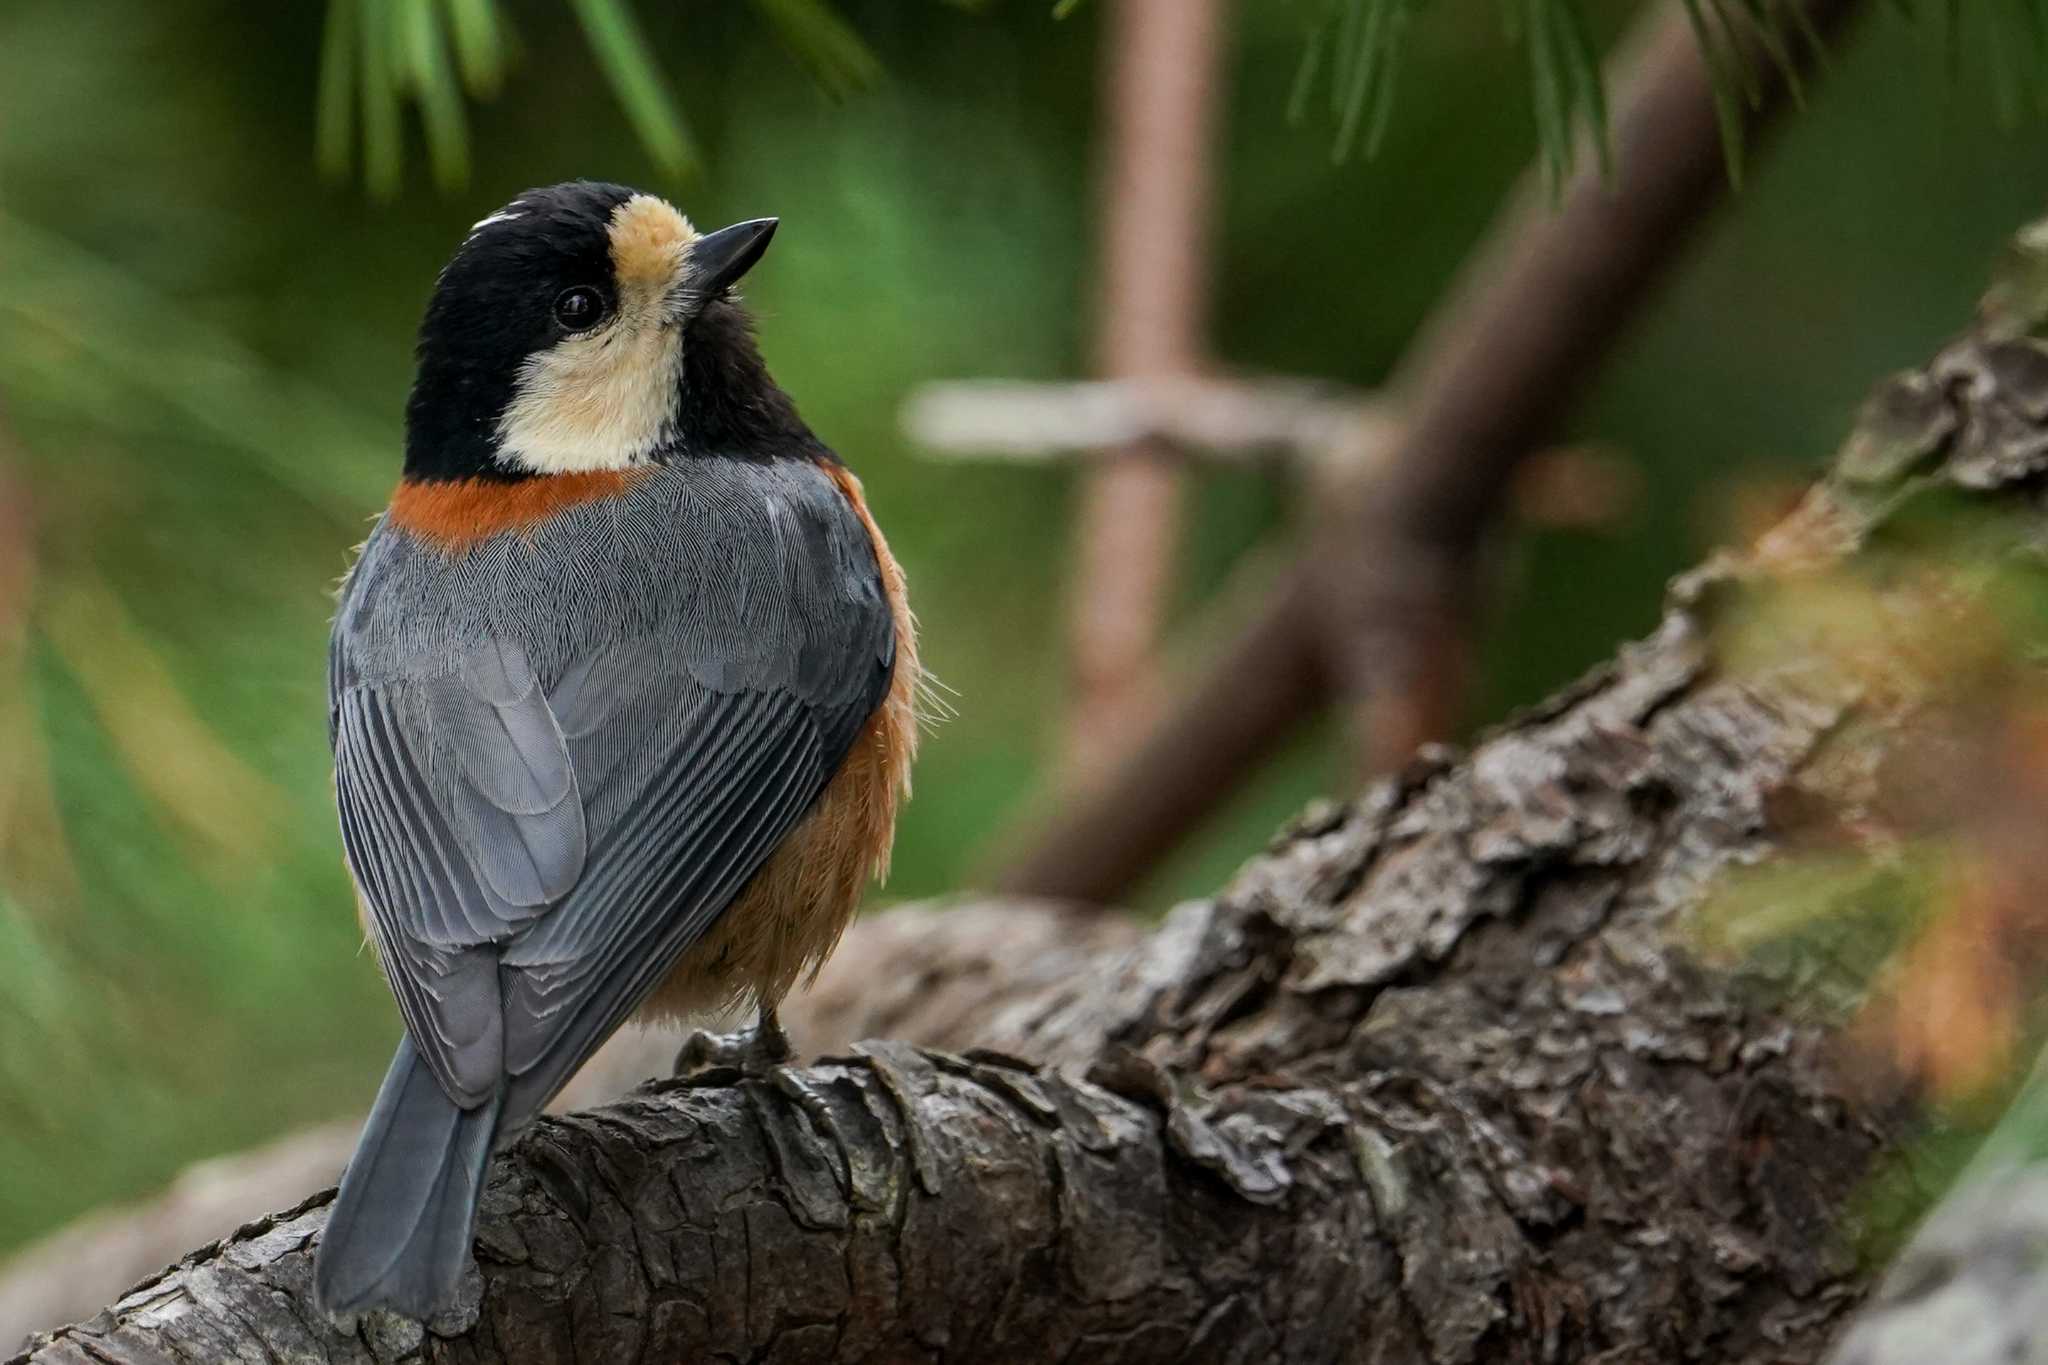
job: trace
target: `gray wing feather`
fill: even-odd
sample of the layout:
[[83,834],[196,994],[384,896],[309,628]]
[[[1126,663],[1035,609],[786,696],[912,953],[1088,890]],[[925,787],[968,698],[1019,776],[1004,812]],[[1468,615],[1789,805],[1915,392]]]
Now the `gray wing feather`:
[[345,847],[404,1020],[434,1076],[457,1103],[475,1104],[493,1093],[501,1078],[503,1027],[495,955],[481,949],[484,927],[497,921],[489,897],[466,864],[447,823],[425,793],[427,787],[409,746],[393,719],[391,699],[365,688],[344,695],[337,710],[337,792]]
[[[506,1069],[513,1082],[508,1104],[515,1112],[542,1104],[651,991],[683,951],[702,934],[805,812],[828,776],[817,730],[785,694],[739,694],[725,742],[705,758],[721,778],[713,790],[650,792],[629,817],[614,856],[597,860],[563,911],[520,938],[506,953]],[[677,765],[678,785],[688,785],[692,766]]]
[[516,642],[487,638],[465,652],[454,675],[431,679],[419,686],[420,725],[440,763],[432,766],[442,807],[451,813],[458,837],[491,890],[502,900],[517,907],[543,907],[565,895],[580,874],[587,849],[584,816],[565,739],[524,650]]

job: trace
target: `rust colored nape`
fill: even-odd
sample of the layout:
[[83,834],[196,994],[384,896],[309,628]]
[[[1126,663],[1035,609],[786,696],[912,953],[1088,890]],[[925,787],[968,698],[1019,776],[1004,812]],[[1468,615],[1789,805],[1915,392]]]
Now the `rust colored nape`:
[[449,553],[459,553],[496,534],[527,531],[572,506],[622,493],[634,475],[633,471],[603,470],[532,477],[508,482],[479,479],[443,481],[401,480],[393,494],[388,515],[393,525]]

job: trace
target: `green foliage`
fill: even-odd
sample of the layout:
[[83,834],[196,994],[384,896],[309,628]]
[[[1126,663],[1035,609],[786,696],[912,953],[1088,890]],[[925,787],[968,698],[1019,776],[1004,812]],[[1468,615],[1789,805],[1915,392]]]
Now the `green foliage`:
[[674,177],[693,167],[699,158],[684,122],[626,0],[570,0],[596,58],[646,149],[663,173]]
[[1938,912],[1933,906],[1945,849],[1938,841],[1924,841],[1898,850],[1896,855],[1875,861],[1862,851],[1828,850],[1770,861],[1755,868],[1738,869],[1725,878],[1699,920],[1701,948],[1724,961],[1739,962],[1769,1005],[1791,1004],[1841,1024],[1864,1004],[1878,971]]
[[[2014,123],[2029,107],[2036,113],[2048,112],[2048,0],[1987,0],[1981,7],[1984,48],[1989,62],[1993,95],[2003,118]],[[1961,9],[1952,2],[1947,11],[1951,47],[1959,50],[1966,37]]]
[[[1298,122],[1311,109],[1317,87],[1327,85],[1329,112],[1335,123],[1332,158],[1341,163],[1361,148],[1368,159],[1378,154],[1392,115],[1404,48],[1432,0],[1313,0],[1289,113]],[[1590,143],[1605,170],[1609,159],[1606,95],[1590,0],[1502,0],[1503,24],[1509,40],[1524,46],[1541,161],[1550,183],[1558,185]],[[1782,76],[1794,101],[1804,102],[1800,65],[1825,60],[1825,49],[1800,0],[1674,0],[1681,5],[1709,70],[1729,176],[1741,183],[1747,113],[1761,102],[1767,68]],[[1952,65],[1960,66],[1965,48],[1981,46],[1997,107],[2009,123],[2029,108],[2048,114],[2048,0],[1986,0],[1972,8],[1952,0],[1942,10]],[[1893,8],[1910,21],[1918,21],[1910,0],[1893,0]],[[1062,0],[1061,13],[1079,3]]]
[[[470,166],[464,99],[495,97],[502,85],[513,54],[511,25],[500,0],[329,0],[321,55],[316,150],[322,172],[336,178],[346,175],[359,129],[364,183],[375,198],[388,199],[397,194],[403,170],[403,109],[408,100],[419,108],[435,182],[445,192],[466,185]],[[568,0],[596,61],[640,140],[662,171],[677,176],[694,166],[697,156],[690,135],[628,0]]]
[[[504,0],[330,0],[320,62],[316,152],[324,174],[346,176],[359,125],[364,183],[374,197],[387,200],[398,191],[403,163],[403,110],[408,101],[418,108],[435,182],[445,193],[466,185],[470,168],[464,99],[496,96],[515,50]],[[1321,89],[1334,127],[1330,158],[1337,163],[1380,154],[1393,114],[1410,34],[1433,0],[1309,0],[1310,14],[1287,110],[1291,123],[1306,120]],[[1539,156],[1548,183],[1559,187],[1589,146],[1605,173],[1610,165],[1609,119],[1600,45],[1587,0],[1500,0],[1507,39],[1524,47]],[[1766,66],[1780,73],[1795,101],[1804,102],[1801,62],[1825,60],[1825,49],[1800,0],[1679,0],[1709,70],[1729,177],[1742,182],[1747,113],[1762,102]],[[629,0],[566,0],[605,79],[645,151],[665,176],[679,177],[701,169],[697,142]],[[752,7],[824,91],[840,99],[869,87],[883,74],[880,59],[830,0],[752,0]],[[2048,113],[2048,0],[1983,0],[1983,44],[1997,107],[2009,122],[2029,106]],[[1953,62],[1975,37],[1959,0],[1942,11]],[[1051,14],[1061,20],[1081,10],[1083,0],[1055,0]],[[956,9],[981,10],[987,0],[944,0]],[[1913,0],[1892,0],[1895,11],[1914,20]]]
[[825,90],[840,98],[869,87],[881,74],[880,61],[856,31],[824,0],[754,0],[755,7],[771,22],[781,39]]
[[[1432,0],[1316,0],[1317,12],[1311,17],[1290,110],[1297,119],[1308,111],[1315,87],[1327,80],[1330,111],[1337,126],[1331,156],[1341,163],[1361,147],[1368,158],[1378,155],[1391,115],[1404,42]],[[1508,39],[1524,47],[1540,154],[1546,177],[1557,186],[1571,170],[1584,145],[1591,144],[1604,172],[1610,160],[1607,100],[1598,39],[1586,0],[1502,0],[1502,18]],[[1731,178],[1740,179],[1744,108],[1762,98],[1758,53],[1785,73],[1796,98],[1800,92],[1795,45],[1817,43],[1796,0],[1680,0],[1709,66]]]
[[[328,0],[317,100],[317,163],[330,179],[346,177],[359,132],[363,180],[372,197],[389,200],[400,188],[403,164],[403,112],[408,102],[418,109],[435,184],[446,193],[465,186],[471,171],[465,100],[496,97],[517,52],[506,0]],[[630,0],[566,0],[599,69],[643,148],[664,176],[678,178],[699,169],[702,153]],[[752,0],[752,7],[825,92],[841,98],[869,87],[881,74],[881,63],[865,40],[827,0]],[[948,0],[957,8],[978,9],[981,0]]]
[[[347,457],[379,448],[382,431],[302,377],[267,362],[249,346],[166,297],[138,274],[22,219],[0,212],[0,252],[20,273],[15,287],[0,293],[0,369],[9,374],[15,394],[82,421],[118,423],[133,440],[198,440],[228,462],[221,474],[272,479],[317,507],[355,508],[381,492],[381,482]],[[290,448],[277,442],[280,430],[296,434]]]
[[1754,108],[1761,102],[1763,90],[1760,71],[1751,53],[1760,48],[1782,75],[1794,100],[1802,102],[1804,95],[1794,43],[1806,42],[1817,61],[1825,59],[1825,45],[1806,23],[1802,0],[1684,0],[1687,16],[1710,72],[1725,156],[1731,180],[1741,183],[1745,106]]

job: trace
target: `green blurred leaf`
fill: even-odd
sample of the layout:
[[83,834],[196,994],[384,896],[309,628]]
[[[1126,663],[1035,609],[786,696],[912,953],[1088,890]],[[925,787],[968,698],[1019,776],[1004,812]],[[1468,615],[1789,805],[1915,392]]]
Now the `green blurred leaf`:
[[1741,64],[1740,55],[1724,51],[1721,39],[1710,25],[1701,0],[1683,0],[1688,20],[1709,71],[1724,154],[1731,183],[1739,187],[1742,182],[1744,136],[1744,118],[1741,106],[1743,80],[1737,69]]
[[1612,176],[1612,148],[1604,79],[1596,46],[1579,0],[1562,0],[1551,8],[1551,19],[1557,30],[1557,45],[1566,65],[1572,93],[1570,103],[1582,113],[1591,133],[1603,179]]
[[392,9],[394,0],[359,0],[359,65],[364,126],[364,169],[366,185],[373,197],[388,200],[397,195],[402,175],[402,145],[400,129],[400,99],[392,65],[396,47]]
[[570,0],[600,67],[647,150],[663,173],[677,177],[694,168],[699,160],[683,118],[655,61],[637,19],[626,0]]
[[1367,103],[1383,79],[1380,68],[1385,52],[1388,12],[1399,0],[1353,0],[1351,11],[1354,17],[1351,24],[1353,42],[1338,96],[1339,125],[1333,148],[1333,158],[1339,161],[1347,159]]
[[[1331,154],[1336,162],[1346,160],[1362,140],[1367,157],[1376,156],[1390,122],[1402,55],[1412,15],[1424,0],[1347,0],[1334,26],[1332,109],[1339,123]],[[1311,29],[1310,48],[1290,103],[1291,110],[1305,109],[1308,96],[1307,86],[1320,62],[1320,45],[1331,26],[1328,18]]]
[[1552,0],[1527,0],[1525,43],[1528,49],[1539,149],[1545,175],[1553,189],[1562,184],[1570,158],[1570,109],[1565,92],[1561,59],[1553,50],[1555,34],[1548,12]]
[[864,40],[825,0],[754,0],[755,5],[786,45],[830,94],[840,98],[871,86],[882,75],[882,64]]
[[467,182],[469,169],[467,129],[461,93],[432,0],[400,0],[402,22],[400,36],[408,85],[420,105],[436,184],[445,192],[459,189]]
[[1345,91],[1352,86],[1354,67],[1361,53],[1361,37],[1367,0],[1341,0],[1336,25],[1330,96],[1330,114],[1341,119],[1345,106]]
[[1977,1179],[2009,1166],[2048,1160],[2048,1051],[2044,1051],[2036,1061],[2028,1078],[1991,1133],[1986,1137],[1959,1180]]
[[316,163],[323,174],[336,179],[346,176],[349,167],[353,128],[358,10],[355,0],[329,0],[321,57],[316,116]]
[[1287,119],[1292,124],[1299,124],[1306,116],[1308,101],[1315,85],[1327,44],[1329,26],[1327,22],[1315,24],[1311,28],[1290,91],[1287,108]]
[[[1332,159],[1342,162],[1361,144],[1369,158],[1377,154],[1390,125],[1410,31],[1429,0],[1323,0],[1305,29],[1303,54],[1288,100],[1288,119],[1300,122],[1317,86],[1327,72],[1330,113],[1337,123]],[[1503,21],[1511,41],[1526,43],[1541,155],[1549,178],[1557,184],[1573,163],[1575,131],[1581,120],[1592,130],[1604,170],[1608,166],[1607,109],[1599,52],[1579,0],[1502,0]]]
[[456,58],[464,85],[471,93],[483,98],[495,97],[502,83],[506,59],[503,32],[495,0],[445,0]]
[[[384,486],[374,461],[345,459],[345,455],[383,448],[390,436],[317,387],[280,370],[234,338],[195,319],[190,311],[132,274],[51,232],[0,212],[0,256],[13,264],[16,284],[0,294],[0,365],[17,391],[33,384],[95,423],[137,420],[130,394],[146,395],[264,475],[324,510],[345,514],[378,504]],[[95,361],[98,369],[80,373],[79,355]],[[71,391],[56,387],[67,376],[81,380]],[[52,340],[65,349],[50,356]]]
[[[1796,105],[1804,106],[1804,87],[1791,47],[1790,39],[1778,0],[1737,0],[1752,32],[1786,82],[1788,92]],[[1797,4],[1790,7],[1798,11]]]

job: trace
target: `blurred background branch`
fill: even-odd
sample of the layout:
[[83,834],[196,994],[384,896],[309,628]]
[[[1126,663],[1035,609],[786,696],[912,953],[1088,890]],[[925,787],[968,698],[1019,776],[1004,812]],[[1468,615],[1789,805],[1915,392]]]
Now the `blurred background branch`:
[[939,382],[912,391],[901,415],[906,436],[937,455],[1038,461],[1049,457],[1098,454],[1103,448],[1149,444],[1165,447],[1164,455],[1189,455],[1231,463],[1272,462],[1303,467],[1387,444],[1396,419],[1372,398],[1327,383],[1281,379],[1246,380],[1183,376],[1162,378],[1046,383],[994,380]]
[[[1102,81],[1105,163],[1100,172],[1096,369],[1110,378],[1157,380],[1191,376],[1205,365],[1215,141],[1226,35],[1224,0],[1119,0],[1108,7]],[[1154,725],[1163,697],[1159,652],[1180,552],[1183,474],[1155,443],[1130,443],[1086,467],[1078,480],[1069,585],[1068,702],[1057,781],[1069,789],[1084,789],[1125,755],[1133,740]]]
[[[1317,491],[1322,517],[1313,548],[1280,578],[1269,599],[1126,762],[1060,809],[997,879],[999,888],[1020,894],[1108,903],[1127,893],[1322,705],[1334,702],[1346,717],[1358,769],[1379,772],[1450,730],[1465,705],[1482,549],[1522,459],[1544,438],[1722,194],[1714,76],[1683,15],[1647,16],[1620,59],[1612,179],[1586,169],[1557,205],[1533,177],[1507,207],[1486,244],[1421,328],[1387,388],[1406,415],[1399,446],[1383,457],[1332,462],[1336,475]],[[1763,78],[1743,136],[1757,137],[1791,92],[1787,79]],[[1802,23],[1824,35],[1858,11],[1856,0],[1814,0]]]

